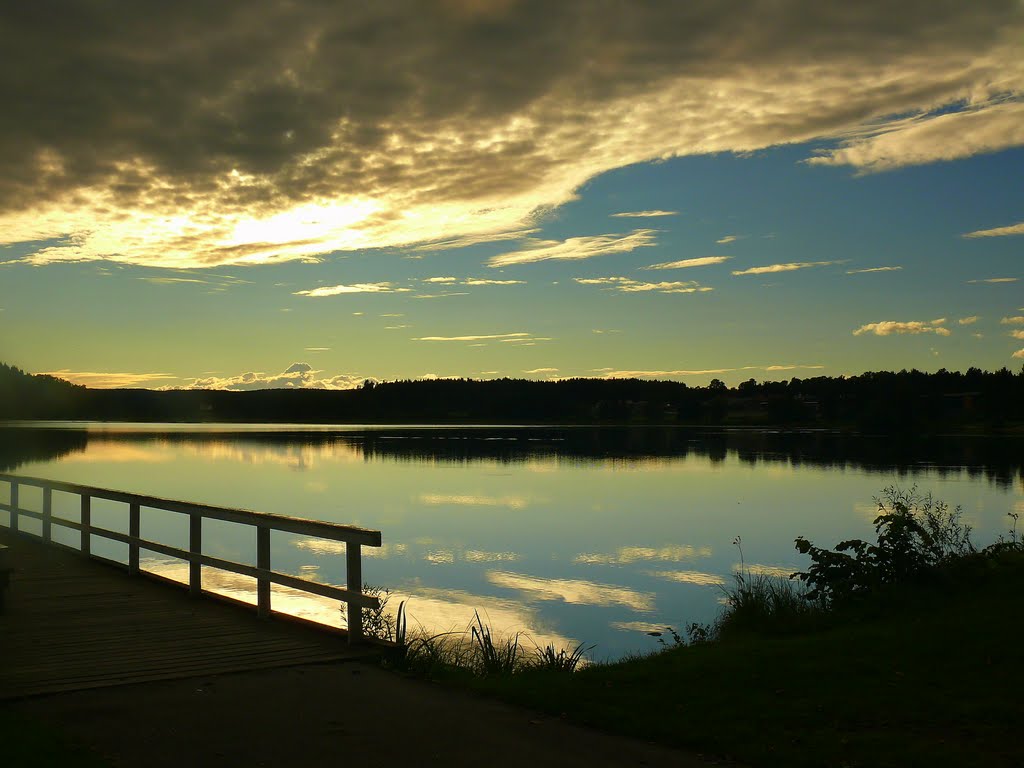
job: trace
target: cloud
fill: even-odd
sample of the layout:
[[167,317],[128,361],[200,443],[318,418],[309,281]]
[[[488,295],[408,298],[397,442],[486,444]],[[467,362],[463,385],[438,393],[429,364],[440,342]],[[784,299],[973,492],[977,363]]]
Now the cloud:
[[714,288],[703,286],[694,281],[676,282],[665,282],[651,283],[637,281],[630,278],[618,276],[619,277],[587,278],[572,278],[575,282],[585,285],[597,285],[606,286],[604,290],[610,290],[629,293],[644,292],[673,293],[695,293],[710,292]]
[[1009,334],[1012,338],[1024,340],[1024,330],[1012,330]]
[[1024,358],[1024,348],[1022,348],[1012,354],[1012,358],[1019,359]]
[[472,278],[462,281],[461,284],[467,286],[492,286],[515,285],[520,285],[525,284],[525,281],[519,280],[496,280],[488,279]]
[[284,372],[277,374],[268,374],[261,372],[246,372],[235,376],[223,377],[213,376],[194,379],[182,389],[200,389],[242,391],[293,388],[339,390],[354,389],[363,383],[365,377],[345,374],[317,378],[321,372],[304,362],[297,362],[290,365]]
[[1024,324],[1024,316],[1013,316],[1009,317],[1005,317],[1000,320],[1000,323],[1005,325],[1014,324]]
[[592,369],[598,373],[602,373],[604,378],[662,378],[716,375],[746,371],[756,371],[775,372],[797,370],[817,370],[824,369],[825,365],[778,364],[764,366],[746,366],[725,368],[689,370],[617,370],[610,368]]
[[656,245],[655,236],[658,230],[646,229],[638,229],[627,235],[617,235],[613,234],[575,237],[563,241],[549,240],[531,240],[525,249],[501,254],[492,257],[486,262],[491,268],[550,260],[582,260],[604,255],[629,252],[641,247],[651,247]]
[[467,292],[450,291],[452,292],[447,292],[435,294],[416,294],[411,298],[418,299],[433,299],[450,297],[455,296],[464,296],[470,294]]
[[56,377],[83,386],[102,389],[148,387],[153,384],[179,378],[173,374],[159,373],[90,372],[78,371],[72,371],[68,369],[62,369],[57,371],[49,371],[42,374]]
[[673,269],[697,267],[712,265],[723,263],[732,257],[726,256],[707,256],[676,261],[659,263],[644,267],[641,269],[650,270]]
[[[413,248],[412,251],[431,251],[459,249],[487,243],[507,240],[522,239],[537,232],[537,228],[532,228],[503,232],[465,236],[443,241],[431,242]],[[408,256],[405,258],[422,258],[422,256]]]
[[449,284],[458,282],[458,278],[451,276],[441,276],[437,277],[425,278],[421,282],[439,284]]
[[728,235],[716,240],[716,244],[728,244],[733,242],[740,238],[738,236],[732,235]]
[[961,318],[957,321],[959,325],[963,326],[975,324],[980,318],[979,316],[971,316],[969,317]]
[[904,268],[901,266],[883,266],[881,267],[867,268],[851,270],[847,270],[846,274],[855,274],[872,273],[896,271],[900,271]]
[[841,148],[824,151],[806,162],[818,165],[852,165],[865,172],[885,171],[905,166],[969,157],[979,154],[993,152],[1024,144],[1024,102],[1011,101],[1006,103],[984,102],[959,111],[918,115],[886,122],[842,143]]
[[951,332],[943,326],[946,321],[944,317],[930,321],[909,321],[905,322],[895,321],[883,321],[864,325],[853,331],[853,335],[858,336],[865,334],[873,334],[878,336],[899,335],[916,335],[930,333],[942,336],[950,336]]
[[394,283],[386,282],[362,283],[350,285],[338,285],[327,287],[322,287],[294,292],[294,295],[316,298],[321,297],[327,297],[345,294],[408,292],[412,289],[401,287],[394,287]]
[[629,218],[647,218],[673,216],[678,216],[678,211],[652,210],[646,211],[624,212],[611,214],[612,217]]
[[449,342],[454,341],[456,342],[490,340],[527,340],[533,338],[530,333],[520,332],[514,333],[479,335],[452,336],[448,337],[442,336],[432,336],[415,338],[414,341]]
[[845,142],[812,161],[875,170],[990,151],[1024,142],[1019,97],[1024,90],[1024,58],[1019,54],[1024,10],[1012,0],[944,4],[802,0],[734,6],[716,2],[608,4],[597,14],[586,0],[537,5],[529,2],[412,2],[326,4],[312,0],[254,0],[243,5],[194,1],[132,5],[111,24],[107,2],[80,0],[65,14],[5,12],[0,47],[17,66],[0,71],[0,92],[18,95],[5,101],[0,129],[0,232],[5,243],[42,243],[26,257],[31,264],[104,259],[161,267],[261,264],[316,258],[338,251],[415,247],[437,249],[498,240],[532,228],[543,213],[574,199],[585,182],[613,169],[680,156],[737,153],[816,140]]
[[747,275],[768,274],[792,271],[822,266],[827,266],[842,263],[841,261],[819,261],[815,262],[803,262],[783,263],[732,271],[733,276]]
[[970,284],[993,284],[1017,282],[1019,278],[1013,277],[1004,277],[1000,278],[974,279],[966,281]]
[[199,279],[180,278],[160,277],[138,277],[137,280],[148,282],[155,284],[167,284],[190,283],[206,284],[207,281]]
[[559,369],[555,368],[546,367],[522,371],[523,373],[528,374],[551,374],[558,373]]
[[964,234],[963,237],[968,238],[978,238],[1007,236],[1020,235],[1024,234],[1024,222],[1013,225],[983,230],[979,230]]

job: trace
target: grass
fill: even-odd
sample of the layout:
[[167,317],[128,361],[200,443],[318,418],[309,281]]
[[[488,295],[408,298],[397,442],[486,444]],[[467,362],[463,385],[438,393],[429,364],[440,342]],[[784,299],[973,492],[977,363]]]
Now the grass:
[[512,676],[473,678],[462,683],[501,698],[604,729],[701,752],[727,756],[755,766],[1018,766],[1024,761],[1020,700],[1024,679],[1020,647],[1022,582],[1005,582],[980,595],[966,591],[902,612],[799,635],[734,634],[715,642],[680,647],[615,664],[592,664],[570,676],[535,670]]
[[[1021,634],[1024,624],[1024,545],[1014,528],[996,544],[976,552],[959,521],[959,509],[950,515],[928,497],[895,495],[896,504],[880,503],[879,543],[841,542],[833,553],[807,544],[817,570],[799,582],[753,574],[742,564],[733,587],[726,590],[727,609],[714,626],[690,625],[683,636],[667,627],[672,643],[659,636],[662,650],[612,663],[579,665],[583,650],[537,649],[532,658],[523,653],[518,637],[497,642],[477,615],[472,630],[418,641],[410,667],[440,680],[603,729],[759,766],[930,766],[1010,767],[1024,764],[1020,699],[1024,686]],[[943,513],[930,521],[916,511]]]

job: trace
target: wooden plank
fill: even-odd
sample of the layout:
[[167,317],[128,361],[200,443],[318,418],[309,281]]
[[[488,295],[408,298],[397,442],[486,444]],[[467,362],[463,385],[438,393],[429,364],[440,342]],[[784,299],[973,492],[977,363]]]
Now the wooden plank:
[[129,578],[123,569],[113,568],[50,545],[0,530],[0,540],[10,544],[18,578],[6,611],[0,618],[0,692],[0,700],[36,694],[289,665],[352,658],[353,650],[334,632],[322,632],[285,621],[259,621],[252,612],[216,601],[191,601],[184,589],[170,589],[153,579]]
[[[347,573],[346,586],[349,591],[361,592],[362,586],[361,559],[360,545],[349,542],[346,546],[346,569]],[[347,612],[349,639],[350,644],[357,644],[363,641],[362,617],[361,608],[357,601],[349,600]]]
[[81,534],[80,539],[80,550],[83,555],[88,557],[91,553],[91,496],[84,494],[81,496],[80,509],[80,522],[81,526],[80,530]]
[[257,611],[260,618],[269,618],[271,611],[271,582],[268,577],[271,571],[271,528],[263,526],[257,526]]

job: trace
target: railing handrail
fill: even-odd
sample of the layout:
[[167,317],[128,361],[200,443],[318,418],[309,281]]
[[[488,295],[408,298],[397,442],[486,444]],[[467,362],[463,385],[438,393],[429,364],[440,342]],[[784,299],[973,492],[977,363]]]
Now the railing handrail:
[[[257,578],[257,609],[260,616],[270,616],[270,584],[275,583],[348,603],[348,638],[354,643],[362,639],[361,607],[379,608],[379,599],[362,593],[361,546],[382,546],[381,532],[360,527],[241,509],[181,501],[57,480],[0,473],[0,482],[8,482],[10,489],[10,503],[0,503],[0,509],[9,511],[12,531],[19,532],[18,517],[23,516],[42,521],[42,539],[52,544],[51,528],[53,524],[81,532],[81,554],[92,558],[90,539],[93,535],[129,545],[129,573],[139,572],[139,550],[144,549],[184,560],[189,563],[189,589],[194,595],[202,592],[202,565]],[[274,530],[345,542],[347,583],[345,589],[274,571],[270,568],[270,533]],[[220,559],[202,553],[202,522],[204,518],[254,526],[257,532],[257,566]],[[190,517],[189,549],[182,549],[142,538],[140,534],[140,511],[142,507],[185,514]],[[129,504],[129,530],[127,534],[91,525],[91,501],[92,497]],[[53,515],[52,494],[54,490],[79,495],[81,503],[81,522]],[[21,485],[41,488],[43,492],[43,511],[37,512],[20,507],[18,489]]]
[[23,485],[45,488],[110,500],[137,504],[144,507],[188,514],[197,513],[206,518],[257,526],[264,526],[284,532],[312,535],[322,538],[375,547],[382,546],[381,531],[349,525],[313,520],[274,513],[257,512],[241,508],[231,508],[192,502],[188,502],[56,480],[0,473],[0,481],[14,482]]

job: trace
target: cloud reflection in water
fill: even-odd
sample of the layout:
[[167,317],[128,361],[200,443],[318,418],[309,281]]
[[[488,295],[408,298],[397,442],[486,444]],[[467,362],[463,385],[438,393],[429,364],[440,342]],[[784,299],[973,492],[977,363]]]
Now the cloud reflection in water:
[[639,612],[648,612],[654,609],[655,595],[622,587],[575,579],[547,579],[540,577],[501,571],[491,571],[486,574],[487,580],[494,585],[526,593],[527,597],[537,600],[560,600],[572,604],[581,604],[605,607],[616,605],[624,606]]

